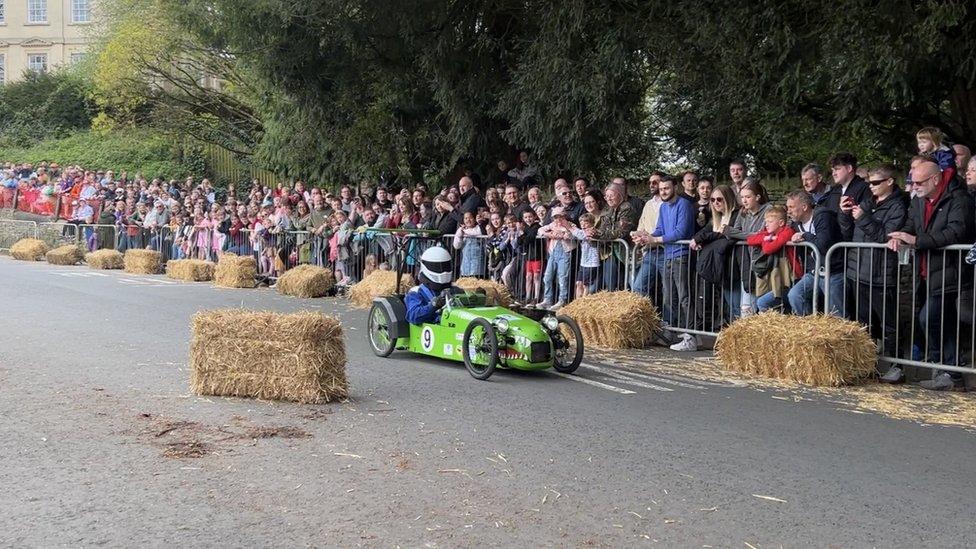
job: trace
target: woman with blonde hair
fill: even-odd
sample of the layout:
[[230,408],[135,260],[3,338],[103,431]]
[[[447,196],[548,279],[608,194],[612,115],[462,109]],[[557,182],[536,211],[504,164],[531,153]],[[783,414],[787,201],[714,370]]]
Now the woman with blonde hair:
[[[724,323],[732,319],[738,312],[738,285],[734,279],[736,274],[729,267],[731,256],[728,252],[735,244],[722,233],[736,222],[740,212],[737,198],[732,188],[727,185],[719,185],[712,190],[709,197],[710,223],[697,232],[691,241],[690,248],[698,252],[697,256],[694,301],[694,330],[699,331],[717,332]],[[697,349],[699,342],[697,336],[690,336],[672,346],[673,350],[688,351]]]

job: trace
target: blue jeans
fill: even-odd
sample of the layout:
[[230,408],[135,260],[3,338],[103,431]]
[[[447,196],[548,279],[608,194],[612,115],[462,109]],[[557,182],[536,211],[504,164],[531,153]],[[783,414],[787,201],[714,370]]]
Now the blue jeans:
[[[956,365],[957,360],[956,353],[958,324],[956,307],[958,294],[954,293],[934,293],[927,296],[926,300],[919,313],[918,318],[925,331],[926,348],[922,358],[924,361],[950,365]],[[960,350],[969,350],[968,344]]]
[[[790,290],[788,294],[788,301],[794,314],[801,315],[807,315],[812,314],[815,295],[814,287],[818,296],[824,292],[824,277],[819,275],[815,277],[813,273],[806,273]],[[826,312],[838,316],[842,316],[844,297],[844,271],[830,275],[828,283],[830,294]]]
[[755,301],[759,312],[763,312],[778,307],[782,304],[782,299],[775,296],[773,292],[768,292],[760,297]]
[[569,281],[570,259],[569,253],[564,250],[561,243],[557,243],[554,247],[549,257],[544,274],[543,283],[545,290],[544,296],[545,300],[551,303],[555,303],[555,296],[554,277],[558,277],[557,279],[559,294],[559,302],[566,303],[569,299]]
[[620,281],[623,277],[624,264],[618,260],[613,254],[602,262],[603,278],[603,290],[610,291],[614,291],[623,289],[622,285]]
[[660,247],[647,250],[643,258],[639,269],[632,283],[632,290],[636,293],[644,295],[653,298],[656,294],[655,290],[659,281],[663,278],[665,259],[663,251]]

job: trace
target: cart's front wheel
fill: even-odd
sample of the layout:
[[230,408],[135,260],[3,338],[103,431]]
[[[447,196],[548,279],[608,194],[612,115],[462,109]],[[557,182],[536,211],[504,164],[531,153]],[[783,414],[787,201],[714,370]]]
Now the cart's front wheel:
[[583,337],[579,326],[572,318],[562,315],[557,316],[558,328],[552,333],[554,368],[560,373],[573,373],[579,366],[583,357]]
[[387,357],[393,352],[396,341],[390,336],[390,329],[392,321],[388,312],[380,303],[373,303],[368,318],[368,334],[371,346],[375,354],[380,357]]
[[498,341],[493,327],[487,319],[481,318],[476,318],[468,324],[463,336],[462,345],[462,354],[466,368],[473,377],[480,380],[486,380],[491,376],[498,363]]

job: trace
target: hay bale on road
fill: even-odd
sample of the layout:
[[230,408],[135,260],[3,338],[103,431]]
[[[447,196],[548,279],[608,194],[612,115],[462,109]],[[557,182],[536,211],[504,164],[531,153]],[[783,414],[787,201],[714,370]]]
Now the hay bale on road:
[[278,278],[276,288],[280,294],[303,298],[314,298],[326,296],[334,285],[334,278],[331,270],[313,265],[299,265],[285,272]]
[[83,250],[76,245],[63,245],[48,252],[45,256],[48,263],[56,265],[75,265],[79,263],[84,259]]
[[43,259],[49,250],[47,244],[41,240],[32,238],[24,238],[16,242],[11,246],[10,251],[11,256],[16,260],[29,261],[37,261]]
[[497,305],[504,307],[508,307],[512,304],[513,300],[510,290],[504,285],[494,281],[481,279],[470,277],[466,277],[456,280],[455,285],[466,291],[474,291],[480,289],[484,289],[489,297],[498,299]]
[[609,349],[644,348],[650,343],[661,326],[661,318],[649,298],[628,291],[616,291],[591,294],[575,300],[558,312],[573,318],[579,326],[582,333],[585,345]]
[[162,266],[162,254],[157,251],[145,249],[128,249],[124,255],[124,268],[125,272],[135,274],[144,274],[151,275],[160,273]]
[[289,314],[237,310],[200,311],[192,318],[192,339],[190,349],[191,389],[195,394],[246,397],[273,400],[286,400],[304,403],[322,403],[344,398],[348,395],[348,384],[345,372],[346,356],[342,327],[338,319],[307,311]]
[[107,250],[100,250],[86,254],[85,259],[86,264],[93,269],[109,270],[112,269],[124,269],[124,263],[123,255],[115,250]]
[[[389,295],[396,293],[396,272],[387,270],[376,270],[361,281],[355,284],[350,288],[349,295],[350,301],[353,306],[359,308],[366,308],[372,305],[373,298]],[[400,293],[406,293],[414,284],[413,278],[408,274],[404,273],[401,280]]]
[[877,347],[865,328],[858,323],[827,315],[807,316],[786,315],[776,312],[767,312],[737,320],[720,332],[715,345],[715,350],[723,369],[818,386],[839,386],[857,383],[874,375],[877,361]]
[[180,260],[171,260],[166,263],[166,273],[168,277],[173,279],[194,282],[209,281],[213,279],[215,268],[215,263],[196,259],[184,259]]
[[220,255],[214,272],[213,281],[216,286],[231,288],[254,288],[256,284],[257,268],[256,260],[251,256],[239,256],[232,254],[225,253]]

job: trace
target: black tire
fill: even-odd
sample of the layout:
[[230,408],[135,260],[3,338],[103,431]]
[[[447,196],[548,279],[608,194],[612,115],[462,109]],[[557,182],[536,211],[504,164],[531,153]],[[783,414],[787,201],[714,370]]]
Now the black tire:
[[[583,358],[584,349],[582,333],[578,325],[571,317],[560,315],[556,317],[559,324],[556,331],[552,336],[554,367],[556,371],[563,373],[574,373],[580,365]],[[564,326],[570,330],[572,337],[572,341],[567,340],[565,333],[560,329]]]
[[374,353],[380,357],[387,357],[394,351],[396,340],[390,337],[390,328],[392,321],[387,310],[379,303],[373,303],[368,316],[367,323],[367,330],[369,341]]
[[[487,380],[493,373],[498,363],[499,358],[498,349],[498,341],[493,327],[487,319],[481,318],[475,318],[465,329],[462,342],[462,354],[465,365],[471,376],[480,380]],[[487,365],[475,364],[471,352],[487,357]],[[478,347],[472,348],[472,338],[477,336],[474,331],[480,327],[481,340],[473,343]]]

